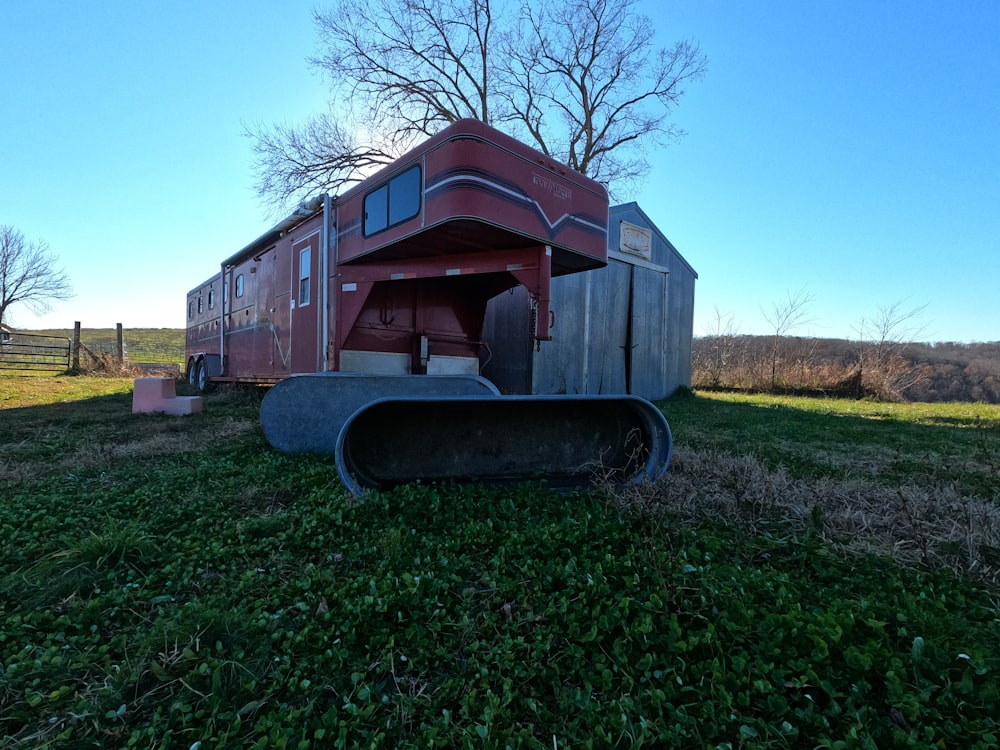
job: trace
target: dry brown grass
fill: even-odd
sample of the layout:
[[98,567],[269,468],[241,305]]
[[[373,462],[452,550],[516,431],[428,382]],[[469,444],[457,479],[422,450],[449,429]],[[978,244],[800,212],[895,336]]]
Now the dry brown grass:
[[[188,421],[178,425],[171,423],[169,431],[157,431],[164,423],[153,416],[147,429],[131,435],[124,435],[119,439],[108,439],[98,444],[83,445],[68,453],[62,460],[62,467],[78,469],[105,466],[121,461],[150,458],[166,458],[183,454],[203,452],[207,446],[218,442],[221,435],[225,435],[227,440],[234,440],[258,428],[256,420],[231,417],[222,418],[211,424]],[[134,415],[133,419],[142,420],[144,415]]]
[[1000,583],[1000,508],[988,499],[962,494],[949,484],[918,486],[910,484],[889,487],[862,480],[796,479],[783,470],[769,470],[753,457],[681,449],[675,451],[669,472],[658,481],[624,490],[605,488],[605,496],[617,505],[666,514],[679,522],[696,525],[708,522],[725,522],[735,533],[797,539],[816,536],[845,555],[879,555],[908,566],[947,569],[994,586]]
[[129,378],[142,377],[147,374],[143,368],[121,360],[115,355],[102,352],[95,354],[88,352],[89,356],[81,358],[80,365],[81,374],[118,378]]

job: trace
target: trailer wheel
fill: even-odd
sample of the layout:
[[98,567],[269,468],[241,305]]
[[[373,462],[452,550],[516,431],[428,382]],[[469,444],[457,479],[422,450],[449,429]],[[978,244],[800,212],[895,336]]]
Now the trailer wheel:
[[207,368],[205,360],[203,358],[198,360],[197,373],[197,386],[199,391],[203,393],[206,392],[209,387],[209,383],[207,373]]
[[188,359],[186,374],[187,383],[192,386],[198,386],[198,362],[194,358]]

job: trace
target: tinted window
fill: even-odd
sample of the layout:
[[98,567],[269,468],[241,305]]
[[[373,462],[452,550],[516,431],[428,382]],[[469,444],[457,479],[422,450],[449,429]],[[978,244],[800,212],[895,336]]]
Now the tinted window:
[[235,296],[240,299],[244,293],[244,278],[243,274],[238,274],[236,278],[235,285]]
[[416,216],[419,211],[420,203],[420,188],[421,176],[419,167],[414,167],[392,180],[389,185],[389,225],[391,226]]
[[421,187],[421,171],[419,165],[409,169],[365,196],[364,203],[364,222],[363,233],[367,237],[418,215],[420,209]]
[[365,219],[364,234],[369,235],[385,229],[388,225],[388,184],[366,196],[364,201]]

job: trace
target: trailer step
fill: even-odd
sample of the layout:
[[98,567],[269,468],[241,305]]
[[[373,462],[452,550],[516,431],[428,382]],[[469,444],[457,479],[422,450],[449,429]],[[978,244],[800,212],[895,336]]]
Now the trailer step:
[[271,445],[284,452],[333,452],[342,426],[359,408],[380,397],[471,395],[497,396],[499,392],[490,381],[475,375],[405,375],[395,376],[332,372],[300,375],[280,381],[269,390],[261,404],[260,420],[266,437]]
[[355,495],[415,481],[446,481],[502,484],[543,478],[552,489],[573,490],[588,487],[598,478],[622,484],[657,480],[667,470],[672,450],[671,432],[663,414],[647,400],[630,396],[478,396],[422,397],[387,397],[362,405],[344,424],[336,444],[336,463],[342,482]]

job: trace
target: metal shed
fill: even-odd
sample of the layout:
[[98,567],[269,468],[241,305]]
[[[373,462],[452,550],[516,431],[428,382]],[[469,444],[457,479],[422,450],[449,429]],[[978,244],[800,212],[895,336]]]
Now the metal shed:
[[482,374],[495,383],[503,393],[534,394],[632,394],[655,401],[670,396],[678,386],[690,386],[694,296],[697,273],[635,202],[610,207],[608,267],[553,279],[551,288],[552,340],[535,346],[530,334],[533,314],[527,290],[519,286],[489,301],[483,332]]

